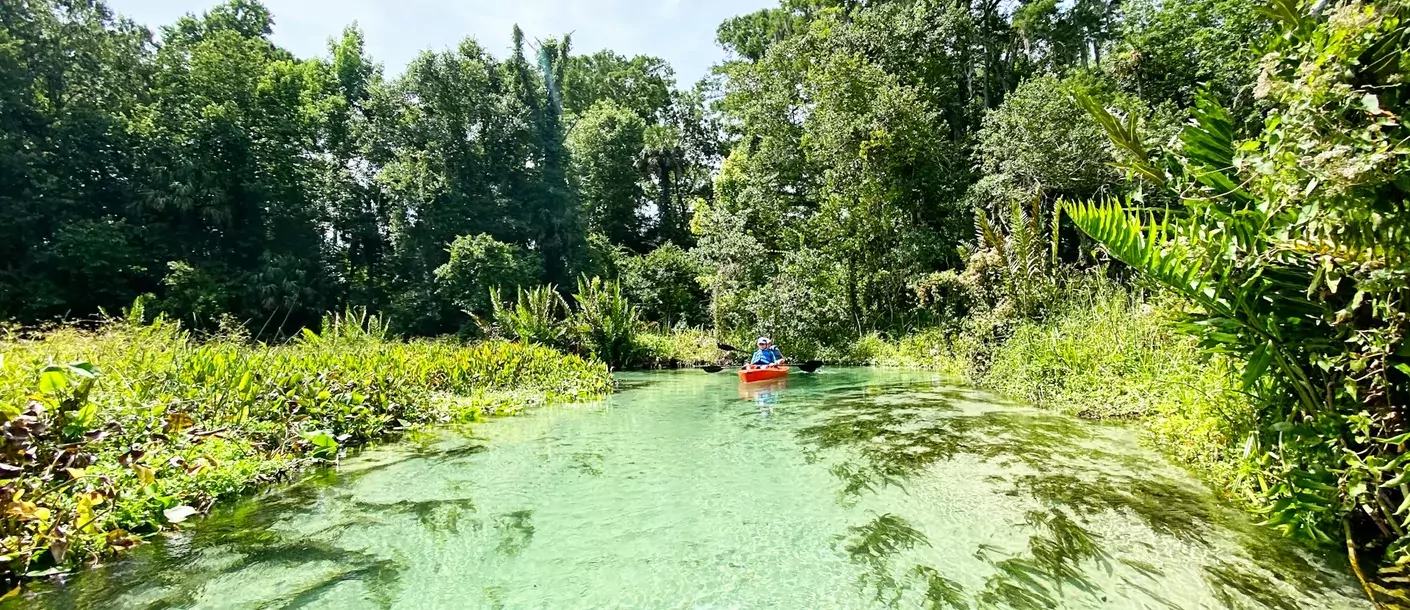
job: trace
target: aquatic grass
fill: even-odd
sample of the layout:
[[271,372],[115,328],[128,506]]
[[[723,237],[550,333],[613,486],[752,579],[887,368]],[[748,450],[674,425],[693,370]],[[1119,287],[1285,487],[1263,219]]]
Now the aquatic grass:
[[307,332],[286,346],[253,345],[223,336],[199,342],[178,326],[160,318],[149,326],[114,320],[95,332],[69,327],[50,328],[29,337],[11,333],[0,339],[0,414],[4,421],[0,460],[0,578],[13,585],[18,578],[62,571],[130,547],[150,533],[171,528],[222,498],[285,478],[303,466],[336,459],[345,449],[423,424],[468,421],[553,400],[577,400],[605,395],[613,384],[603,364],[543,347],[498,341],[467,346],[447,341],[388,341],[381,319],[350,311],[326,321],[324,333]]

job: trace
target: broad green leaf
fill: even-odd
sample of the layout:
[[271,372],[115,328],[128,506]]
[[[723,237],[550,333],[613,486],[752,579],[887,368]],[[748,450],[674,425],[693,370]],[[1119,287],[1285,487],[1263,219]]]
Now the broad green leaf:
[[41,371],[39,383],[39,388],[42,393],[50,395],[57,394],[68,386],[69,380],[66,368],[58,365],[48,365]]
[[1245,391],[1251,390],[1267,370],[1272,360],[1273,356],[1270,351],[1272,348],[1271,343],[1263,343],[1258,346],[1250,356],[1243,373],[1242,384]]

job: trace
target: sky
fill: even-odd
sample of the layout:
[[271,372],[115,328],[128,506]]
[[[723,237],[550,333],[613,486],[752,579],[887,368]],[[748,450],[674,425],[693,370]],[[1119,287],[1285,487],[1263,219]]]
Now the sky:
[[[587,54],[606,48],[627,56],[642,54],[662,57],[675,68],[678,84],[685,89],[708,73],[709,67],[724,58],[724,52],[714,42],[715,28],[726,18],[779,4],[777,0],[262,0],[275,17],[273,40],[302,58],[327,54],[327,39],[339,34],[346,25],[356,21],[365,34],[368,54],[385,66],[387,76],[397,75],[420,51],[450,49],[468,35],[500,58],[509,53],[512,25],[519,24],[530,41],[572,33],[574,54]],[[109,8],[157,31],[186,13],[201,13],[220,2],[216,0],[108,0]]]

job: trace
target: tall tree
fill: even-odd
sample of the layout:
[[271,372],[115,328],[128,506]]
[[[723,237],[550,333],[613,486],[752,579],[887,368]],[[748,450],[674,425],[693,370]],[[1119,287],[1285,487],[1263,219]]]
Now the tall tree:
[[630,110],[649,123],[657,122],[661,111],[671,103],[671,93],[675,83],[673,70],[663,59],[649,56],[624,57],[607,49],[590,55],[572,56],[567,59],[562,79],[563,113],[572,117],[581,117],[598,102],[609,99]]
[[0,3],[0,313],[31,319],[65,314],[82,315],[128,302],[138,293],[153,288],[151,267],[155,261],[147,254],[140,212],[130,205],[137,189],[131,179],[137,159],[131,128],[136,107],[143,102],[152,47],[150,33],[127,20],[115,19],[103,3],[73,0],[33,0]]
[[640,117],[624,106],[608,99],[598,102],[578,120],[568,138],[574,177],[586,213],[589,230],[606,236],[611,243],[636,250],[644,249],[639,210],[644,202],[637,161],[642,152],[646,125]]
[[234,0],[199,17],[187,16],[164,30],[163,45],[156,55],[151,102],[139,108],[137,130],[143,140],[144,207],[165,232],[157,251],[166,261],[181,261],[227,279],[219,299],[242,318],[276,320],[298,325],[314,323],[335,299],[323,238],[323,205],[305,185],[321,172],[324,161],[311,153],[319,150],[326,109],[335,94],[329,74],[318,61],[299,61],[271,43],[272,19],[264,6],[244,0]]

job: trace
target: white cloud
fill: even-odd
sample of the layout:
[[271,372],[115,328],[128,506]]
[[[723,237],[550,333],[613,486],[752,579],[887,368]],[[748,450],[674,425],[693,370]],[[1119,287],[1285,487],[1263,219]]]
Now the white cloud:
[[[664,58],[676,69],[679,81],[685,86],[705,75],[710,65],[722,59],[723,53],[714,43],[715,29],[724,18],[778,4],[774,0],[463,0],[264,0],[276,18],[275,41],[301,56],[325,54],[327,39],[338,34],[344,26],[356,20],[366,35],[369,53],[395,74],[422,50],[451,48],[467,35],[475,38],[484,47],[501,58],[509,51],[512,25],[519,24],[530,41],[572,33],[576,53],[591,53],[606,47],[625,55],[648,54]],[[205,11],[216,2],[181,0],[107,0],[112,9],[154,28],[172,22],[183,13]]]

